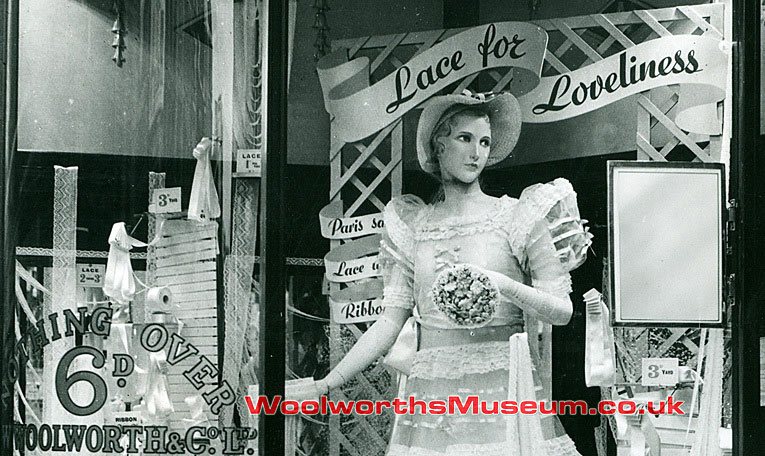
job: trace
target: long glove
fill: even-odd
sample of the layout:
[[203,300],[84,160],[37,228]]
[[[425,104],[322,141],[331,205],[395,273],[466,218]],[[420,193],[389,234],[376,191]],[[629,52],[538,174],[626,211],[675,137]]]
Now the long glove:
[[323,379],[317,382],[318,390],[323,394],[342,385],[355,376],[388,351],[395,341],[409,315],[409,311],[399,308],[387,308],[383,316],[368,329],[332,371]]
[[568,323],[572,314],[572,304],[569,297],[559,297],[524,284],[498,272],[477,268],[489,277],[494,284],[498,287],[501,297],[520,307],[524,312],[539,320],[555,325],[564,325]]

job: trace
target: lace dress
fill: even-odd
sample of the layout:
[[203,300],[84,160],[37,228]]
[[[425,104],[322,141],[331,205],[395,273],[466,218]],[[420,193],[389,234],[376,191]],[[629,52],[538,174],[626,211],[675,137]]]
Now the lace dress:
[[[432,303],[430,291],[437,274],[444,268],[456,263],[468,263],[498,272],[559,297],[567,297],[571,290],[569,271],[582,263],[590,237],[579,218],[574,192],[567,180],[559,179],[551,183],[528,187],[518,200],[505,196],[496,200],[494,206],[467,218],[433,219],[433,207],[410,195],[394,198],[385,209],[386,232],[383,243],[385,294],[385,305],[410,309],[419,324],[419,347],[403,391],[403,398],[413,397],[423,400],[448,400],[448,396],[459,395],[465,403],[469,395],[477,395],[481,401],[532,399],[534,394],[519,397],[518,380],[531,379],[534,368],[527,349],[513,351],[511,335],[524,332],[524,314],[520,308],[510,303],[500,304],[487,327],[469,330],[456,325]],[[396,417],[388,451],[388,456],[513,455],[577,454],[568,436],[555,438],[553,416],[506,416],[494,413],[440,415],[415,413]]]

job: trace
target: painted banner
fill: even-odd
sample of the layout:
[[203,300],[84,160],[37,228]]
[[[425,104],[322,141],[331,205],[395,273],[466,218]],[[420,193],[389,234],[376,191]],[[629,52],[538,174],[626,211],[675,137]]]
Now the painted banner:
[[383,230],[384,225],[382,213],[377,213],[354,217],[343,217],[342,210],[343,204],[341,200],[337,200],[330,203],[319,211],[321,233],[324,238],[336,240],[360,237],[369,235],[379,233]]
[[681,90],[676,123],[684,130],[698,133],[719,134],[719,132],[709,131],[708,122],[702,122],[691,108],[713,104],[724,99],[727,64],[727,57],[720,48],[720,40],[696,35],[679,35],[660,38],[648,41],[575,71],[556,76],[543,78],[536,88],[520,98],[524,122],[544,123],[571,118],[594,110],[637,93],[663,86],[680,84]]
[[372,277],[377,277],[381,275],[378,257],[379,245],[382,235],[376,234],[348,242],[332,249],[324,256],[325,276],[329,282],[345,283]]
[[373,321],[377,320],[382,314],[384,309],[382,297],[383,293],[383,282],[379,279],[373,279],[373,280],[352,285],[344,289],[331,293],[329,299],[332,321],[341,324],[346,324]]
[[676,122],[684,130],[697,133],[719,134],[720,122],[717,116],[715,104],[724,98],[728,59],[719,39],[694,35],[678,35],[659,38],[638,44],[619,53],[569,73],[540,78],[548,38],[546,31],[532,24],[520,22],[501,22],[470,28],[451,36],[416,56],[377,83],[370,85],[369,59],[365,56],[348,61],[346,49],[341,49],[323,58],[317,68],[325,99],[325,106],[332,120],[332,141],[355,142],[381,130],[451,84],[477,72],[500,67],[513,67],[505,89],[517,96],[523,109],[523,121],[534,123],[552,122],[578,116],[640,92],[667,85],[680,85]]
[[319,60],[317,69],[324,95],[325,107],[333,119],[332,139],[348,142],[360,140],[382,129],[449,85],[479,71],[502,67],[514,67],[509,90],[518,96],[527,92],[538,84],[547,43],[547,33],[541,28],[531,23],[519,22],[501,22],[468,29],[440,42],[402,65],[394,72],[373,85],[369,85],[370,68],[368,57],[361,57],[347,61],[347,50],[341,49]]

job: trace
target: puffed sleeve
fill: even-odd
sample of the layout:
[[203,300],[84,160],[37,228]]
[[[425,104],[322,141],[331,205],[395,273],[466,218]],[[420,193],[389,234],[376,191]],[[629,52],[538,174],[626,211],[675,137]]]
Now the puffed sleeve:
[[570,183],[566,179],[560,178],[550,183],[533,185],[524,190],[519,199],[517,217],[526,229],[514,249],[520,263],[531,278],[533,287],[560,297],[567,297],[571,290],[570,271],[580,266],[586,259],[587,250],[592,242],[592,237],[585,225],[587,221],[580,218],[575,193]]
[[383,233],[380,248],[380,260],[384,285],[384,303],[386,307],[397,307],[411,310],[414,306],[413,289],[414,241],[414,226],[424,204],[422,200],[412,195],[404,195],[393,199],[387,204],[383,214],[385,229]]

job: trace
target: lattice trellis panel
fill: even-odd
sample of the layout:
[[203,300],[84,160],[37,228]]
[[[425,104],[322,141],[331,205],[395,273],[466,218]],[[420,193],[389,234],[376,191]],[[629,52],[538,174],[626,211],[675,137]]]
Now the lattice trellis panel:
[[[647,41],[665,36],[686,34],[705,35],[722,38],[723,28],[723,4],[706,4],[661,9],[544,20],[535,22],[549,33],[549,41],[542,76],[551,76],[575,70]],[[345,203],[345,217],[383,208],[387,199],[401,193],[402,175],[403,119],[399,119],[363,142],[334,145],[330,151],[331,182],[330,200],[342,199]],[[664,160],[685,159],[696,161],[720,161],[722,138],[687,134],[678,128],[672,119],[678,98],[677,87],[669,86],[636,96],[638,113],[636,145],[640,159]],[[370,57],[371,83],[376,82],[394,71],[410,59],[462,30],[451,29],[378,36],[370,36],[334,42],[333,48],[349,48],[349,58],[364,56]],[[330,419],[330,451],[332,455],[343,454],[382,454],[389,429],[372,428],[364,417],[354,417],[356,425],[349,429],[341,425],[337,416]],[[690,330],[649,329],[638,339],[653,356],[678,356],[688,365],[695,364],[697,334]],[[469,76],[451,86],[448,90],[457,94],[466,88],[479,91],[505,91],[512,80],[512,69],[493,69]],[[540,339],[539,353],[542,359],[541,374],[549,394],[551,370],[551,327],[545,324]],[[349,331],[357,339],[363,330],[353,325],[346,326],[330,325],[331,339],[336,341]],[[338,345],[331,350],[331,361],[334,366],[346,351]],[[356,379],[363,384],[369,384],[375,374],[367,372]]]

